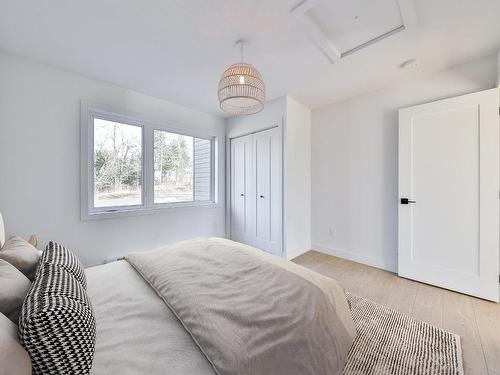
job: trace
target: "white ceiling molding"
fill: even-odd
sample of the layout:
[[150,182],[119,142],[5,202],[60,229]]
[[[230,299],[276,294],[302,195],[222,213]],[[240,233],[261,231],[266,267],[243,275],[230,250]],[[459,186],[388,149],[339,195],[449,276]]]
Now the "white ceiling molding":
[[380,41],[392,35],[411,28],[415,26],[417,22],[414,0],[393,0],[399,8],[399,12],[401,19],[400,25],[378,35],[375,35],[368,40],[346,50],[342,50],[321,27],[321,25],[310,16],[309,12],[319,5],[323,4],[327,0],[304,0],[291,10],[292,15],[299,21],[307,33],[325,56],[332,64],[337,62],[343,58]]

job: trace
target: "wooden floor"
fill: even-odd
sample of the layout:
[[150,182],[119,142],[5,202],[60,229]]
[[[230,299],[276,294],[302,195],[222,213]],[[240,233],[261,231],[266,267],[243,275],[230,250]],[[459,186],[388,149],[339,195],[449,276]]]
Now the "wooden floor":
[[500,375],[500,305],[472,297],[402,278],[392,273],[350,261],[316,252],[312,251],[292,260],[297,263],[339,281],[346,290],[363,297],[410,315],[417,319],[423,320],[461,336],[465,374],[478,375],[485,374]]

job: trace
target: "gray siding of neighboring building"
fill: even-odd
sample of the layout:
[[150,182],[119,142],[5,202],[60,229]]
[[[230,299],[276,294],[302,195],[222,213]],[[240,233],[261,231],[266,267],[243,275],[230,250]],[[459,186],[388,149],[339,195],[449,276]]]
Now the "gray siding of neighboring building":
[[211,141],[206,139],[194,138],[194,145],[194,201],[207,201],[212,199],[211,188],[211,166],[212,162],[211,157]]

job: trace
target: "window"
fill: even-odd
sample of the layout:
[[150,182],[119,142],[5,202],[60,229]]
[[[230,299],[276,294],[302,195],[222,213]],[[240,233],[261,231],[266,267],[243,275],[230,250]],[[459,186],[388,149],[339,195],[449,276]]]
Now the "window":
[[150,123],[125,116],[88,108],[82,104],[82,218],[107,217],[111,215],[138,213],[166,208],[216,205],[215,182],[215,157],[216,137],[212,135],[198,134]]
[[94,124],[93,161],[94,165],[93,190],[94,207],[110,207],[142,205],[142,127],[94,118]]
[[154,203],[209,201],[211,197],[211,170],[212,156],[210,140],[188,136],[160,130],[154,130]]

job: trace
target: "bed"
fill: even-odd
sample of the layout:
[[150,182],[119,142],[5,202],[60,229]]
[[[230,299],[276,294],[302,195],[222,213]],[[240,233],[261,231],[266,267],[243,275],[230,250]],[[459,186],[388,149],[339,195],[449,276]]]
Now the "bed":
[[[55,241],[50,241],[42,253],[23,239],[13,236],[0,247],[0,307],[2,328],[0,332],[0,373],[32,374],[153,375],[266,375],[323,375],[341,373],[356,333],[352,316],[344,291],[337,282],[293,263],[246,245],[220,238],[194,239],[180,242],[152,251],[129,254],[123,260],[85,269],[74,252]],[[20,355],[12,357],[7,349]]]
[[71,374],[86,375],[128,374],[225,375],[303,375],[396,373],[401,374],[463,374],[460,337],[401,313],[343,291],[336,281],[251,247],[227,240],[215,238],[184,241],[153,251],[128,255],[124,260],[85,269],[74,253],[57,242],[50,241],[42,252],[20,237],[12,236],[7,240],[0,234],[0,374],[33,375]]
[[[96,343],[91,375],[118,374],[125,375],[196,374],[200,375],[229,374],[330,374],[340,372],[355,334],[349,309],[343,292],[336,282],[294,264],[264,253],[259,250],[227,240],[214,238],[185,241],[154,252],[132,254],[124,260],[86,269],[87,292],[93,306],[96,320]],[[263,290],[251,286],[261,277],[272,280],[262,283]],[[283,280],[292,281],[283,285]]]

